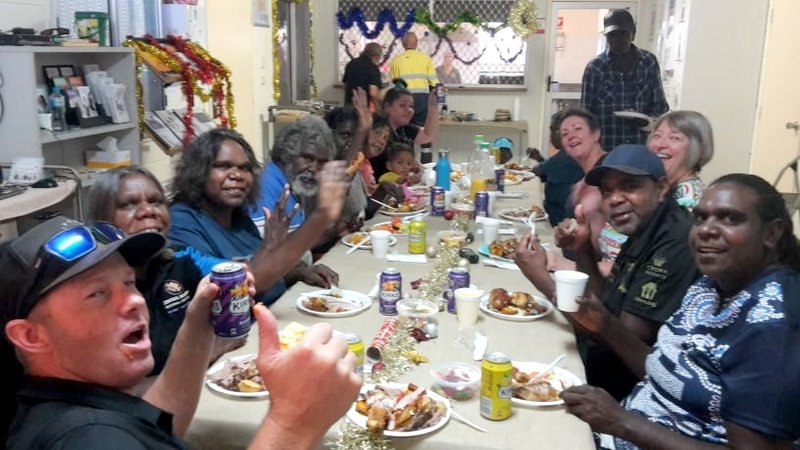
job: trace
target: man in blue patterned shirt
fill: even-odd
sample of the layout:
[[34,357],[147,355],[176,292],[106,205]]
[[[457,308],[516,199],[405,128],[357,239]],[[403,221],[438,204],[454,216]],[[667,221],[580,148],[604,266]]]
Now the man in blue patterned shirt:
[[583,74],[582,89],[582,106],[596,115],[599,120],[601,131],[601,145],[607,152],[622,144],[646,144],[648,133],[641,128],[649,123],[641,118],[616,117],[613,112],[632,111],[654,118],[666,113],[669,109],[662,86],[658,61],[652,53],[641,49],[632,44],[636,30],[633,18],[627,10],[612,10],[605,16],[603,33],[607,38],[608,49],[588,63]]

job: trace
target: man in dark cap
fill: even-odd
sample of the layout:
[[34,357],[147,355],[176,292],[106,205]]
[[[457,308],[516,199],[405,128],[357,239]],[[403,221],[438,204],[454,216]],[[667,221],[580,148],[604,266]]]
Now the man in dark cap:
[[[0,317],[5,339],[0,340],[4,368],[12,374],[12,383],[3,383],[3,417],[6,421],[15,404],[7,399],[18,389],[16,418],[9,430],[8,449],[50,448],[73,449],[102,448],[187,448],[179,437],[185,433],[196,409],[215,337],[211,323],[212,300],[219,294],[219,287],[205,278],[196,289],[163,372],[141,399],[130,392],[151,372],[153,365],[146,303],[135,287],[134,268],[164,248],[165,238],[157,232],[143,232],[127,236],[108,222],[89,226],[59,216],[43,223],[17,239],[0,245],[0,264],[5,274],[0,283]],[[275,319],[264,305],[255,305],[252,312],[259,324],[259,351],[256,364],[272,396],[270,411],[252,442],[255,448],[275,448],[289,441],[301,448],[312,448],[354,400],[362,381],[354,372],[355,356],[348,354],[346,341],[333,335],[329,325],[321,324],[306,331],[302,346],[281,353]],[[315,408],[319,398],[326,398],[325,408]],[[314,409],[313,418],[304,412]]]
[[[658,329],[679,306],[685,292],[698,275],[688,244],[688,235],[692,222],[690,214],[671,197],[661,160],[642,145],[622,145],[607,155],[603,162],[588,172],[585,179],[587,184],[599,187],[602,197],[601,208],[608,222],[630,237],[623,246],[607,280],[599,273],[592,243],[590,225],[585,219],[580,208],[576,210],[576,224],[570,234],[559,239],[559,247],[568,247],[575,252],[577,270],[590,275],[585,296],[597,297],[613,315],[618,317],[623,326],[651,346],[655,342]],[[576,325],[578,347],[586,369],[588,383],[605,389],[618,400],[628,395],[638,379],[613,349]],[[555,285],[546,268],[545,252],[536,238],[525,237],[516,248],[515,260],[527,278],[533,282],[537,289],[555,302]],[[577,314],[585,313],[582,308]]]
[[622,144],[645,144],[648,136],[648,131],[643,130],[651,120],[647,118],[655,119],[669,110],[661,81],[660,67],[656,58],[652,53],[638,48],[632,42],[635,37],[636,29],[633,17],[626,9],[609,10],[605,17],[603,33],[607,41],[607,50],[588,63],[583,74],[581,103],[583,107],[595,114],[599,120],[601,132],[601,145],[607,152]]

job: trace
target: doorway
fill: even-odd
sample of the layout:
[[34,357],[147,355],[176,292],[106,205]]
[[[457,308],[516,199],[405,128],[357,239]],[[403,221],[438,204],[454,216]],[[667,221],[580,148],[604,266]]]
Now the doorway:
[[611,1],[607,2],[553,2],[550,9],[548,29],[548,69],[541,145],[543,149],[549,148],[549,129],[550,117],[557,111],[580,105],[582,78],[586,64],[605,49],[605,39],[602,34],[603,18],[609,9],[628,9],[635,19],[637,17],[636,2],[630,1]]

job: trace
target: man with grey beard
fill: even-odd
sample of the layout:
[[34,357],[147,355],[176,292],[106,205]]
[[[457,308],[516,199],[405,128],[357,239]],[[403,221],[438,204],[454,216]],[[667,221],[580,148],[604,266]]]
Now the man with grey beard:
[[261,176],[261,194],[258,207],[251,211],[251,217],[260,230],[265,222],[264,207],[274,211],[277,206],[285,188],[288,184],[292,194],[286,201],[286,214],[294,213],[290,225],[290,231],[302,224],[306,215],[313,209],[318,187],[316,175],[323,165],[334,157],[335,147],[333,136],[325,121],[317,116],[311,115],[299,119],[281,130],[276,136],[271,153],[271,159]]

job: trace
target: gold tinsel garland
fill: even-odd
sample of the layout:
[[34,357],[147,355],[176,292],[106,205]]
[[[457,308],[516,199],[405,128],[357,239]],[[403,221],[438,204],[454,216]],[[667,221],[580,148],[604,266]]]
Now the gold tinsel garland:
[[[281,88],[280,86],[281,76],[280,51],[279,53],[280,37],[279,6],[280,0],[272,0],[272,25],[273,73],[273,97],[276,102],[281,98]],[[313,35],[313,8],[310,1],[302,0],[284,0],[289,3],[308,4],[309,24],[309,76],[312,100],[316,98],[318,94],[318,88],[313,74],[314,64],[314,55],[315,47]]]
[[201,58],[217,67],[219,72],[219,76],[215,77],[215,83],[212,92],[216,92],[219,89],[224,89],[226,96],[225,108],[228,116],[229,126],[232,130],[236,128],[237,122],[235,115],[234,97],[232,85],[232,72],[224,63],[210,55],[206,49],[199,45],[191,41],[186,41],[187,45]]
[[538,26],[537,22],[538,14],[537,8],[532,0],[518,0],[511,9],[509,13],[508,24],[517,35],[523,39],[527,38],[538,30]]
[[433,268],[421,281],[416,298],[428,300],[440,306],[441,310],[444,300],[442,294],[449,284],[449,280],[448,269],[458,266],[460,259],[458,247],[446,245],[442,245],[439,251],[439,255]]

